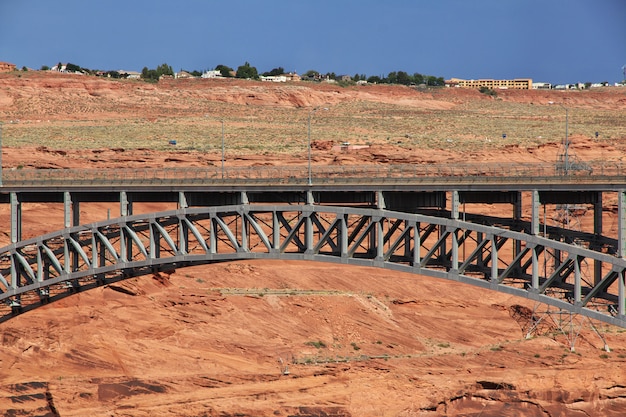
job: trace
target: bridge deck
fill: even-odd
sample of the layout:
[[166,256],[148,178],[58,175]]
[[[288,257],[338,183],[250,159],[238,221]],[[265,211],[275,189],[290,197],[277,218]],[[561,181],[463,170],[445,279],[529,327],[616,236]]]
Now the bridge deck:
[[[615,324],[624,326],[624,264],[626,256],[626,177],[621,176],[622,165],[596,165],[588,171],[559,175],[551,165],[486,164],[445,166],[317,167],[308,179],[302,168],[270,167],[221,171],[214,169],[81,171],[63,170],[16,170],[3,172],[0,203],[10,204],[11,245],[0,249],[0,299],[7,300],[13,312],[49,300],[51,290],[65,293],[65,288],[74,289],[148,272],[166,265],[175,267],[222,260],[262,257],[273,259],[307,259],[384,267],[457,280],[530,298]],[[22,240],[22,208],[29,203],[61,203],[64,207],[64,224],[52,235]],[[577,231],[547,225],[540,217],[540,206],[593,205],[594,231]],[[80,209],[81,203],[106,202],[118,204],[120,218],[81,226]],[[618,236],[602,236],[602,202],[604,193],[618,193]],[[499,219],[479,213],[460,213],[465,203],[512,204],[510,219]],[[179,210],[163,214],[133,215],[133,205],[142,202],[172,203]],[[190,232],[201,252],[192,255],[188,247]],[[522,205],[531,208],[530,220],[521,220]],[[593,263],[591,277],[580,269],[586,263]],[[543,275],[538,271],[541,255],[545,258]],[[504,256],[500,248],[513,244]],[[31,294],[37,294],[32,303],[26,301]],[[256,247],[260,252],[251,249],[253,234]]]

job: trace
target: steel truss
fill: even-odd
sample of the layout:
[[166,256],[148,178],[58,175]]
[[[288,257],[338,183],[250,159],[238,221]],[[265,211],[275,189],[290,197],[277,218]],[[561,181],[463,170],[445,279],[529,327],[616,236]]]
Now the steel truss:
[[[622,327],[626,327],[625,259],[533,235],[453,219],[367,208],[350,208],[313,205],[242,205],[183,208],[174,211],[128,216],[87,225],[72,227],[0,248],[0,300],[8,306],[3,319],[76,291],[162,270],[221,261],[256,258],[318,261],[384,268],[451,280],[526,298]],[[601,262],[603,275],[597,282],[588,282],[581,273],[581,266],[595,262]],[[552,257],[550,269],[545,268],[547,253],[559,253],[558,262]]]

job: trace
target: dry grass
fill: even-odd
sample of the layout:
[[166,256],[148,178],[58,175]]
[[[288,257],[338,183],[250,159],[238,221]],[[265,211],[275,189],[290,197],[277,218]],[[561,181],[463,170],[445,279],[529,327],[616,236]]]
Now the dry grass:
[[[155,98],[145,92],[137,93],[136,103],[124,104],[92,92],[80,105],[54,108],[58,112],[68,112],[66,117],[56,117],[50,120],[28,120],[4,123],[3,144],[9,146],[42,145],[53,149],[144,148],[159,150],[169,149],[169,140],[175,140],[179,149],[213,152],[220,149],[222,137],[221,121],[224,120],[224,141],[227,152],[242,154],[297,154],[306,149],[309,108],[257,104],[250,105],[207,101],[200,96],[181,92],[159,98],[158,106],[149,102]],[[312,117],[311,140],[331,141],[337,144],[347,142],[354,144],[388,144],[409,149],[493,150],[511,145],[531,147],[550,142],[559,142],[565,137],[565,111],[558,106],[493,99],[475,95],[463,100],[457,100],[453,108],[440,110],[408,105],[362,100],[347,100],[331,106],[328,111],[318,111]],[[619,145],[625,140],[626,112],[600,108],[573,106],[569,110],[569,134],[593,137],[596,131],[600,132],[600,140],[609,140]],[[17,101],[15,106],[51,108],[54,97],[40,96],[37,103]],[[436,100],[450,100],[443,91],[434,90],[429,92]],[[137,104],[149,106],[149,116],[140,115]]]

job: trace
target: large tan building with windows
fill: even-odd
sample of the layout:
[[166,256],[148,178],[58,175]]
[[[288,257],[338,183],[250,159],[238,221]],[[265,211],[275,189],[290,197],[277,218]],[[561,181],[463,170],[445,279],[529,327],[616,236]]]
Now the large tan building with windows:
[[492,89],[532,89],[532,79],[522,79],[502,80],[488,79],[468,80],[453,78],[445,82],[447,86],[455,86],[467,88],[475,88],[486,87]]

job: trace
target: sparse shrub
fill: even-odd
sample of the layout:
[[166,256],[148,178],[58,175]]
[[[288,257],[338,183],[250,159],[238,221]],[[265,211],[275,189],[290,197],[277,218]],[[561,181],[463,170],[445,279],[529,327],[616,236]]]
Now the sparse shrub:
[[495,97],[497,96],[497,92],[494,90],[490,88],[485,86],[481,86],[479,89],[479,92],[490,96]]
[[317,341],[312,341],[306,342],[306,345],[311,346],[312,346],[319,349],[324,348],[326,348],[326,344],[323,341],[319,340]]

